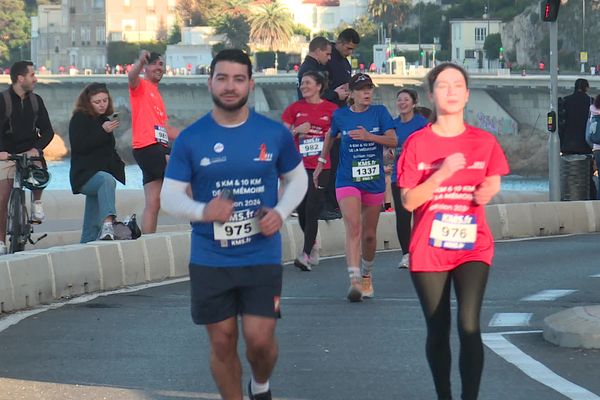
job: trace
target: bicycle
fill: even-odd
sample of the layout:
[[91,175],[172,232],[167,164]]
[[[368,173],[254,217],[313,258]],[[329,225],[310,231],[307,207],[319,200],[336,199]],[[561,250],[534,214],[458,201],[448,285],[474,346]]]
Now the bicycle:
[[34,164],[34,161],[44,161],[43,157],[39,156],[30,156],[26,154],[11,154],[7,159],[15,162],[15,174],[8,204],[7,221],[7,235],[10,236],[8,248],[8,253],[10,254],[23,251],[28,242],[33,245],[47,236],[47,234],[42,235],[34,241],[31,237],[34,231],[33,226],[42,222],[30,219],[30,213],[27,206],[25,188],[30,189],[30,207],[33,203],[33,190],[38,190],[46,187],[50,179],[50,175],[48,171]]

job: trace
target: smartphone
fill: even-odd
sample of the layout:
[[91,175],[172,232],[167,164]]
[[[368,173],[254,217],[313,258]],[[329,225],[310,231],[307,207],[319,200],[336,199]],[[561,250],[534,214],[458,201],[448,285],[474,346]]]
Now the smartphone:
[[115,112],[110,116],[110,120],[113,121],[118,119],[119,117],[119,112]]

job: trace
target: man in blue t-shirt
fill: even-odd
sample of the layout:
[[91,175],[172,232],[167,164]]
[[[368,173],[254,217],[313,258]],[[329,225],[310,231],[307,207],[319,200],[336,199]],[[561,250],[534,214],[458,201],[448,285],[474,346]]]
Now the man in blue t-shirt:
[[[208,86],[214,105],[213,109],[183,131],[174,143],[161,194],[161,206],[169,213],[192,220],[192,233],[190,262],[191,306],[193,322],[206,326],[211,345],[211,368],[222,399],[242,400],[241,381],[241,365],[237,350],[238,331],[237,314],[241,315],[242,325],[252,377],[248,387],[248,398],[256,400],[271,400],[269,379],[278,355],[275,333],[276,320],[280,315],[280,299],[282,279],[280,229],[284,221],[304,197],[307,187],[307,176],[300,156],[289,132],[283,125],[258,114],[248,108],[247,99],[254,85],[250,59],[242,50],[228,49],[218,53],[212,61]],[[278,181],[281,176],[285,183],[284,192],[278,201]],[[191,185],[192,199],[185,191]]]

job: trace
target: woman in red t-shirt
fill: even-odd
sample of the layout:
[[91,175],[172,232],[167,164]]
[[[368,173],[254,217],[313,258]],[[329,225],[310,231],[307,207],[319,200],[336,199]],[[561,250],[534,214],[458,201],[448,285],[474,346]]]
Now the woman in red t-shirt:
[[398,165],[398,185],[401,189],[402,204],[409,211],[414,211],[414,222],[411,239],[409,265],[412,279],[421,303],[427,326],[426,354],[433,376],[438,399],[451,399],[450,370],[450,291],[453,283],[458,307],[458,327],[460,343],[460,367],[463,400],[477,399],[483,365],[483,348],[480,330],[480,312],[493,254],[493,239],[485,217],[485,206],[500,189],[500,176],[507,174],[509,170],[506,158],[495,137],[486,131],[464,124],[464,110],[469,97],[467,73],[457,65],[446,63],[433,68],[427,76],[430,96],[434,104],[434,116],[432,124],[410,136],[405,143]]
[[297,208],[299,223],[304,233],[304,245],[303,250],[293,264],[304,271],[310,271],[314,265],[318,265],[318,248],[315,244],[318,227],[318,218],[324,199],[324,190],[329,178],[330,166],[329,157],[325,158],[324,171],[318,176],[318,186],[313,185],[313,173],[317,166],[326,134],[329,132],[333,112],[337,109],[337,105],[321,98],[327,84],[325,76],[321,72],[309,71],[304,73],[300,85],[300,89],[303,99],[293,103],[285,109],[282,115],[282,121],[291,131],[299,151],[303,157],[303,161],[309,178],[309,186],[306,195],[301,203]]

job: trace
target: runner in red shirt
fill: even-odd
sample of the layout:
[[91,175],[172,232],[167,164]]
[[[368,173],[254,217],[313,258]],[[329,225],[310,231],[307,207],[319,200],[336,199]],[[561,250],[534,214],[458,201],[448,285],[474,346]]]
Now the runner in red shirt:
[[322,72],[308,71],[303,75],[300,86],[303,99],[293,103],[285,109],[282,115],[282,122],[291,130],[298,149],[303,157],[303,161],[309,177],[309,187],[306,195],[297,209],[298,213],[299,223],[304,233],[304,244],[303,251],[295,261],[294,265],[304,271],[310,271],[314,265],[318,265],[318,247],[315,242],[318,229],[318,218],[324,199],[324,190],[329,178],[330,167],[329,156],[325,157],[324,171],[318,176],[318,187],[313,184],[313,173],[317,166],[326,134],[329,132],[333,113],[338,105],[321,98],[328,82]]
[[509,168],[505,156],[495,137],[488,132],[466,125],[464,121],[464,110],[469,97],[467,73],[457,65],[446,63],[433,68],[428,75],[429,91],[435,107],[435,122],[407,138],[398,165],[398,181],[404,207],[409,211],[414,211],[414,223],[410,246],[410,266],[411,276],[422,306],[427,325],[426,353],[433,376],[438,399],[451,399],[450,370],[450,288],[454,284],[458,308],[458,326],[460,342],[460,367],[463,400],[477,399],[483,365],[483,349],[480,330],[480,311],[493,253],[493,238],[485,218],[485,206],[500,189],[500,176],[509,173]]

